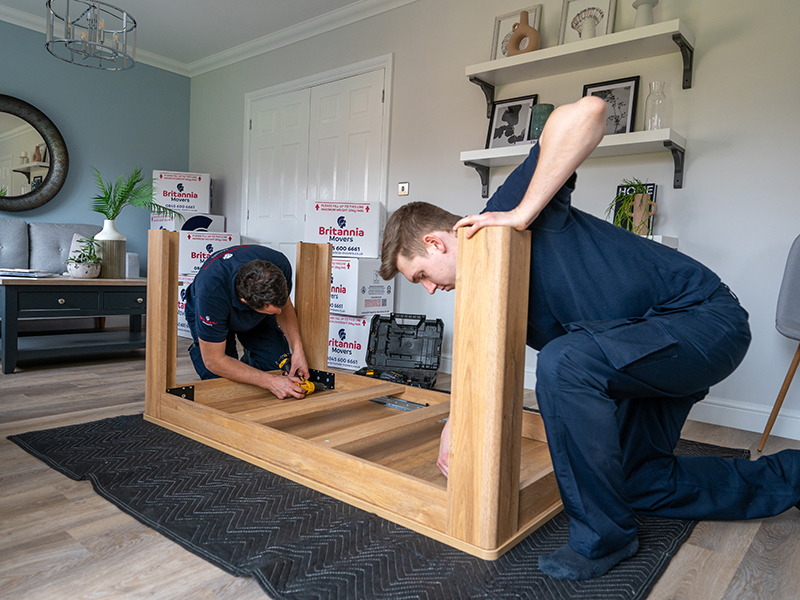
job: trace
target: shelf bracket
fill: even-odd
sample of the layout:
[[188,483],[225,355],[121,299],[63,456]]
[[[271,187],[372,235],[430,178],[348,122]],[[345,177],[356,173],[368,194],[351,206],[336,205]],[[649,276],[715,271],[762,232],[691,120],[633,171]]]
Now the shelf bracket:
[[482,198],[489,198],[489,167],[481,164],[465,160],[464,165],[475,169],[480,176],[482,189]]
[[692,86],[693,64],[693,48],[688,42],[683,35],[679,33],[675,33],[672,37],[674,42],[676,43],[680,50],[683,60],[684,69],[683,70],[683,89],[690,89]]
[[469,81],[479,86],[482,90],[486,98],[487,106],[487,118],[491,120],[494,101],[494,95],[495,87],[492,85],[476,77],[472,76],[469,77]]
[[671,151],[674,163],[674,172],[673,189],[681,189],[683,186],[683,179],[685,160],[685,149],[669,140],[663,141],[665,148]]

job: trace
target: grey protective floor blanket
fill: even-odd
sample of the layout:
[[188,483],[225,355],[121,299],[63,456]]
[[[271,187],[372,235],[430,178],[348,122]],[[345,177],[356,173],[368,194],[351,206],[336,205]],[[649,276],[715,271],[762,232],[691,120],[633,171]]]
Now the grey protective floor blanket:
[[[644,599],[694,527],[695,522],[648,517],[638,518],[640,551],[597,580],[564,583],[545,576],[537,567],[538,555],[551,553],[568,541],[568,518],[561,513],[496,561],[484,561],[143,420],[140,414],[12,436],[8,439],[71,479],[91,481],[97,493],[146,525],[231,574],[254,577],[269,596],[278,599],[442,599],[532,599],[540,600],[573,599],[624,600]],[[707,454],[747,457],[750,452],[681,441],[675,452],[682,454]]]

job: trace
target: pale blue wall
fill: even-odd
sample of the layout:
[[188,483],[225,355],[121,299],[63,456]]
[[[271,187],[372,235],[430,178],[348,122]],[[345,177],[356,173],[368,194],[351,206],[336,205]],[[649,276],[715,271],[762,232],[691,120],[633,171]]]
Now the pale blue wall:
[[[95,166],[108,181],[139,166],[149,178],[154,169],[186,171],[189,165],[190,78],[138,63],[131,71],[109,72],[72,65],[52,57],[44,48],[44,34],[0,21],[0,92],[26,101],[45,113],[57,126],[65,140],[70,155],[70,169],[64,186],[58,195],[44,206],[29,211],[0,213],[4,217],[19,217],[29,222],[94,223],[102,225],[103,216],[88,209],[96,190],[91,168]],[[128,238],[128,250],[140,254],[144,271],[149,212],[128,206],[117,221],[118,229]]]

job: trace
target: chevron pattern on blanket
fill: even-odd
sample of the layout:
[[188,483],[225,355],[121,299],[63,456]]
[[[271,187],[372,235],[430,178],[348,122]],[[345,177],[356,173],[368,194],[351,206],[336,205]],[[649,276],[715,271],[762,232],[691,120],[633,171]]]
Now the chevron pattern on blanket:
[[[154,530],[233,575],[254,577],[270,598],[295,600],[315,598],[332,600],[413,599],[440,600],[471,599],[518,599],[555,600],[568,599],[637,600],[645,598],[691,531],[696,522],[646,517],[638,518],[640,551],[599,579],[572,583],[553,580],[538,571],[538,555],[550,553],[567,542],[568,519],[562,512],[495,562],[481,560],[148,422],[138,414],[9,437],[15,443],[71,479],[91,481],[97,493]],[[682,441],[676,452],[693,455],[706,454],[748,457],[748,452]]]

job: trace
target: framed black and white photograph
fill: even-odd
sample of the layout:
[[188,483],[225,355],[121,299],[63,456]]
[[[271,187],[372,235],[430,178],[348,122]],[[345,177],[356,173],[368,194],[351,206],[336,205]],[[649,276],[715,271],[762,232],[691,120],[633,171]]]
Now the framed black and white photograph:
[[593,84],[585,85],[583,89],[583,96],[596,96],[602,98],[608,106],[605,134],[629,133],[633,131],[638,90],[640,76],[627,78]]
[[495,20],[492,46],[490,60],[492,60],[508,57],[508,42],[513,32],[513,25],[519,22],[521,11],[528,11],[529,25],[539,31],[542,8],[542,4],[538,4],[497,16]]
[[602,36],[613,33],[616,7],[616,0],[563,0],[559,39],[559,45]]
[[537,103],[538,95],[522,97],[494,102],[487,139],[486,148],[497,148],[513,146],[530,142],[529,132],[533,105]]

